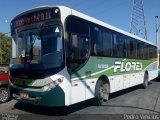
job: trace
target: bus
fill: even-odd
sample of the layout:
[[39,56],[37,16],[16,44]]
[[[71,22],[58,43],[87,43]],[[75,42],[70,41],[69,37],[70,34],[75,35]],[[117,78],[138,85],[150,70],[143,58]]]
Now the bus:
[[92,99],[93,97],[95,105],[101,105],[109,99],[109,94],[138,85],[142,85],[145,89],[149,82],[158,76],[158,69],[157,46],[150,42],[122,30],[72,9],[64,6],[43,6],[34,8],[21,13],[12,19],[11,24],[12,52],[10,66],[10,88],[12,93],[12,97],[17,100],[22,102],[26,102],[37,105],[46,106],[67,106],[87,100]]

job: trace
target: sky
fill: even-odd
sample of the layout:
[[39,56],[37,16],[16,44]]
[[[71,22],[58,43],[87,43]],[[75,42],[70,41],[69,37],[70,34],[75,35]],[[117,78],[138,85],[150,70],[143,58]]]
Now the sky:
[[[2,0],[0,6],[0,32],[6,33],[10,32],[10,23],[11,19],[20,13],[32,8],[40,6],[49,5],[61,5],[66,6],[81,12],[95,18],[105,22],[116,27],[124,30],[128,32],[130,31],[130,25],[132,9],[132,0]],[[160,0],[144,0],[144,9],[146,21],[146,25],[148,34],[148,40],[155,43],[156,41],[156,25],[155,16],[159,16],[159,20],[160,18]],[[159,42],[159,47],[160,45],[160,40]],[[160,20],[159,23],[160,25]]]

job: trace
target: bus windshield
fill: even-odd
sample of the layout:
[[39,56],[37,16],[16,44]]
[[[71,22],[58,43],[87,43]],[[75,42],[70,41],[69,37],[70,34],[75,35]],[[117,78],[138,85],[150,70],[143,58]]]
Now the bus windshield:
[[48,69],[60,67],[63,63],[63,43],[62,30],[61,26],[57,25],[53,25],[55,26],[43,27],[39,29],[26,30],[18,32],[12,35],[12,53],[11,64],[11,68],[17,68],[24,69],[22,68],[35,69]]

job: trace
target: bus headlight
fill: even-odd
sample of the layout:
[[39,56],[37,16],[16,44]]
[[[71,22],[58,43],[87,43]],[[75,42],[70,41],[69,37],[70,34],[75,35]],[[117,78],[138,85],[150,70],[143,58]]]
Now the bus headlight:
[[64,78],[62,77],[60,78],[59,78],[56,80],[46,85],[41,88],[42,91],[48,91],[54,88],[58,85],[63,82]]

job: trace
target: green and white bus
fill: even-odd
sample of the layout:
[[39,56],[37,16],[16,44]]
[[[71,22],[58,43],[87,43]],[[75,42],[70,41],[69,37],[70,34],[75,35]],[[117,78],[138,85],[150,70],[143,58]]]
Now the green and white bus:
[[157,47],[152,43],[129,33],[98,20],[76,11],[70,8],[62,6],[43,6],[36,8],[24,12],[15,17],[11,22],[12,50],[10,69],[10,81],[11,91],[13,95],[13,98],[23,102],[27,102],[38,105],[47,106],[66,106],[90,99],[95,98],[96,104],[100,105],[109,98],[109,94],[118,91],[141,84],[145,89],[150,81],[158,76],[158,68]]

